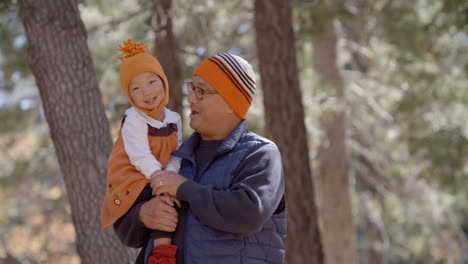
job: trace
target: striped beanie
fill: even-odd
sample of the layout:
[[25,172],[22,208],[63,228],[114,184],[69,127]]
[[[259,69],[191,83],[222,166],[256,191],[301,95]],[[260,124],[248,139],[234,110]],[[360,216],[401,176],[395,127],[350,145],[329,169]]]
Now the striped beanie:
[[201,77],[213,87],[222,96],[225,101],[241,119],[245,119],[247,113],[252,101],[256,87],[254,71],[251,65],[241,57],[227,53],[221,53],[207,59],[198,66],[193,75]]

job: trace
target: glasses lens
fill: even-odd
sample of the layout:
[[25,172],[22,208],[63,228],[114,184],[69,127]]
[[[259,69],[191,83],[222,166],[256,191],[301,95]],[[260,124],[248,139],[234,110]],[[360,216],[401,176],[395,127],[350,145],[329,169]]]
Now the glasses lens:
[[195,94],[198,100],[202,100],[203,98],[203,90],[200,88],[198,87],[193,88],[195,89]]
[[189,97],[194,91],[195,96],[198,100],[202,100],[203,96],[203,92],[201,88],[196,87],[193,82],[188,82],[186,88],[187,86],[187,92]]

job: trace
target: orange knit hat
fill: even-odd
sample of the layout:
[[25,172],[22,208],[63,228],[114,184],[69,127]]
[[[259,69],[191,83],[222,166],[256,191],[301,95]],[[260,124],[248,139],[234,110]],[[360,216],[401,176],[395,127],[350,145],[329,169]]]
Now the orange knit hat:
[[[121,61],[120,68],[120,72],[121,86],[124,93],[132,105],[133,106],[140,111],[152,116],[160,111],[167,105],[169,97],[169,85],[165,74],[158,60],[149,53],[148,52],[148,45],[143,45],[143,42],[135,43],[131,38],[127,41],[124,41],[124,45],[119,45],[118,51],[120,51],[124,53],[118,57]],[[158,107],[150,111],[139,107],[135,104],[131,98],[128,85],[135,76],[143,72],[152,72],[160,77],[164,84],[165,96]]]
[[192,75],[201,77],[213,87],[222,96],[225,101],[241,119],[245,119],[247,113],[255,93],[256,85],[254,72],[251,65],[245,60],[238,56],[227,53],[222,53],[204,60]]

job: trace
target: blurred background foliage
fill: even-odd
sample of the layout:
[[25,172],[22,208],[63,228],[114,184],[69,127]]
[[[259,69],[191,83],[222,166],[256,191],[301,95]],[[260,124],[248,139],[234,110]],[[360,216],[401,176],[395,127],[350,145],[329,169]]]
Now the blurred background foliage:
[[[297,43],[297,56],[313,167],[322,132],[318,120],[321,112],[335,101],[332,90],[320,86],[312,65],[313,46],[310,39],[318,32],[321,21],[331,19],[340,26],[339,60],[347,82],[348,122],[348,143],[350,151],[350,175],[360,263],[468,263],[468,205],[467,201],[468,171],[468,2],[460,0],[392,0],[358,0],[324,1],[326,8],[317,14],[315,0],[295,0],[293,9]],[[15,0],[1,0],[0,5],[0,169],[0,263],[79,263],[74,244],[74,230],[65,191],[35,83],[26,63],[27,44]],[[180,49],[183,77],[187,80],[199,62],[207,56],[226,51],[239,55],[257,65],[252,0],[177,0],[175,12],[175,26]],[[115,137],[122,113],[128,104],[120,89],[116,46],[128,38],[146,42],[154,47],[149,0],[95,1],[81,0],[79,6],[82,18],[88,30],[88,42],[93,58],[108,117]],[[251,129],[263,134],[263,108],[260,88],[249,117]],[[372,164],[364,169],[358,165],[364,162]],[[185,135],[192,133],[186,125]],[[284,87],[286,97],[288,87]]]

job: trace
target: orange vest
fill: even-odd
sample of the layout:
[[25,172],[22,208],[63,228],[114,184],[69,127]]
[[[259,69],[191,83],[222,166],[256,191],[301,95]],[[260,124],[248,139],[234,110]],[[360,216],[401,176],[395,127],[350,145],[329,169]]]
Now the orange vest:
[[[106,189],[106,193],[101,211],[101,222],[102,228],[106,228],[114,223],[129,210],[141,192],[149,181],[145,176],[132,165],[128,156],[125,151],[120,127],[118,136],[111,153],[108,163],[108,168]],[[151,152],[161,164],[163,169],[166,167],[171,157],[172,152],[177,148],[178,139],[176,126],[168,125],[169,126],[158,129],[148,126],[148,139]]]

